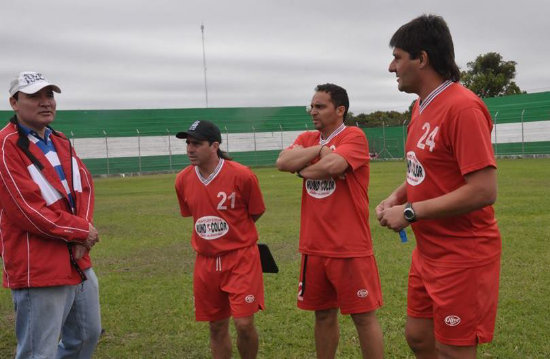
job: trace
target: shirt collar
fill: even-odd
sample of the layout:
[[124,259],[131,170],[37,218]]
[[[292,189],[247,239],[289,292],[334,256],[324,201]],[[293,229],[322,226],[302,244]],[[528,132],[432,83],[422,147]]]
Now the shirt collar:
[[195,171],[199,179],[204,185],[208,185],[218,174],[223,166],[224,162],[224,158],[219,158],[219,161],[216,167],[212,173],[206,178],[204,178],[201,174],[198,166],[195,166]]
[[46,127],[45,130],[44,134],[44,138],[43,138],[35,131],[24,125],[19,122],[19,125],[25,134],[26,135],[28,136],[29,134],[46,143],[47,143],[52,132],[51,128]]
[[434,99],[448,87],[452,84],[453,84],[453,82],[449,80],[447,80],[440,85],[429,94],[424,101],[420,101],[419,112],[421,113]]
[[338,128],[329,135],[326,139],[322,139],[322,135],[320,135],[319,140],[319,144],[324,145],[328,143],[335,137],[345,129],[346,127],[344,123],[342,123]]

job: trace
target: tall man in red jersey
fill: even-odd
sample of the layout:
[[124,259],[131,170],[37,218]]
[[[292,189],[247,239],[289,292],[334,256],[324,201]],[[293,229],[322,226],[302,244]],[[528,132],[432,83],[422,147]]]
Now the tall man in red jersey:
[[193,216],[194,228],[192,235],[192,245],[197,254],[194,269],[194,300],[196,320],[210,322],[210,341],[213,358],[231,358],[232,346],[229,331],[229,317],[233,317],[237,333],[237,347],[242,358],[255,358],[258,350],[258,335],[254,325],[254,313],[264,308],[264,295],[262,269],[257,245],[258,235],[255,224],[265,210],[263,199],[256,176],[249,168],[233,161],[219,147],[222,141],[220,130],[212,122],[201,120],[193,123],[186,132],[178,132],[177,137],[186,139],[188,156],[191,164],[179,173],[176,179],[175,186],[182,216]]
[[299,249],[302,254],[302,259],[298,299],[298,308],[315,311],[315,337],[317,358],[335,358],[339,337],[337,313],[339,307],[342,314],[350,314],[357,329],[363,356],[367,358],[380,358],[384,355],[382,333],[375,312],[383,303],[378,272],[373,252],[368,216],[369,152],[366,136],[358,127],[346,127],[344,122],[349,106],[349,101],[346,90],[334,84],[324,84],[316,87],[309,111],[316,130],[302,133],[290,147],[281,152],[277,161],[277,169],[292,172],[303,178],[301,222]]
[[413,252],[409,277],[406,332],[407,341],[418,358],[475,358],[477,344],[492,341],[497,306],[501,248],[501,240],[492,205],[495,201],[497,192],[496,167],[491,141],[492,120],[485,105],[476,95],[458,83],[460,72],[455,62],[453,42],[445,21],[439,16],[423,15],[402,26],[393,36],[390,42],[394,58],[388,69],[397,75],[398,90],[419,95],[413,109],[406,142],[407,170],[406,180],[375,208],[380,224],[397,231],[411,224],[417,240],[417,247]]

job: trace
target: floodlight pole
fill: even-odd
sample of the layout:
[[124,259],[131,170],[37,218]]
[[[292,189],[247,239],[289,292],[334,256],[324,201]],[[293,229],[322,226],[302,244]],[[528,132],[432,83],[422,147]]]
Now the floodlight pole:
[[204,76],[205,96],[205,100],[206,106],[208,109],[208,93],[207,86],[206,63],[205,54],[204,35],[204,26],[201,22],[202,45],[203,55],[203,62]]

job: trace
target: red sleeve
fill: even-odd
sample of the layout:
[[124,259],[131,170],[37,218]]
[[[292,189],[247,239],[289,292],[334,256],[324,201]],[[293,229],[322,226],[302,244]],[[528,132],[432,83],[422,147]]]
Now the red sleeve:
[[82,218],[86,219],[88,222],[93,223],[94,210],[95,204],[95,197],[93,180],[91,174],[81,160],[77,157],[75,157],[79,171],[81,179],[82,191],[81,195],[79,199],[78,207],[78,211],[77,215]]
[[184,186],[183,173],[178,174],[178,175],[176,179],[175,188],[179,204],[180,210],[180,212],[183,217],[187,217],[192,216],[192,214],[187,204],[184,192]]
[[370,160],[368,144],[366,137],[360,129],[356,129],[347,133],[340,144],[339,144],[334,152],[344,158],[352,169],[354,170],[362,166]]
[[309,132],[303,132],[305,133],[301,133],[295,140],[292,145],[291,145],[286,149],[291,149],[295,147],[297,145],[299,145],[303,147],[307,147],[310,145],[306,145],[306,137],[308,133]]
[[491,138],[492,120],[486,116],[482,110],[477,108],[471,108],[461,111],[458,116],[452,121],[449,133],[451,142],[460,170],[463,175],[491,166],[496,167]]
[[245,188],[246,189],[242,195],[245,196],[245,200],[248,204],[248,213],[251,215],[259,215],[265,213],[265,206],[257,177],[251,170],[246,179]]
[[1,144],[0,157],[0,201],[6,215],[13,224],[31,233],[41,236],[61,239],[67,241],[75,241],[82,242],[86,240],[89,230],[89,222],[85,219],[63,210],[55,203],[48,206],[43,198],[39,187],[32,179],[26,166],[26,161],[21,157],[21,153],[15,145],[4,138]]

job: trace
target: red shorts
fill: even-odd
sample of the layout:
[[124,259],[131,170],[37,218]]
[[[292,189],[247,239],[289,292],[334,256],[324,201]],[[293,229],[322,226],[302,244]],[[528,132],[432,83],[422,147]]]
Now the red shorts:
[[264,307],[264,295],[262,269],[257,245],[235,250],[221,256],[211,257],[197,255],[194,268],[194,297],[195,317],[197,321],[216,321],[231,317],[244,317],[252,315]]
[[301,309],[308,310],[323,310],[335,308],[340,308],[341,314],[351,314],[369,312],[383,306],[379,274],[374,256],[347,258],[341,258],[323,257],[311,255],[302,255],[302,259],[297,306]]
[[440,343],[457,346],[469,346],[492,341],[497,309],[500,266],[500,257],[487,263],[474,267],[447,267],[440,265],[434,266],[432,262],[429,263],[419,255],[417,249],[413,253],[409,275],[407,312],[408,316],[418,318],[433,318],[435,339]]

